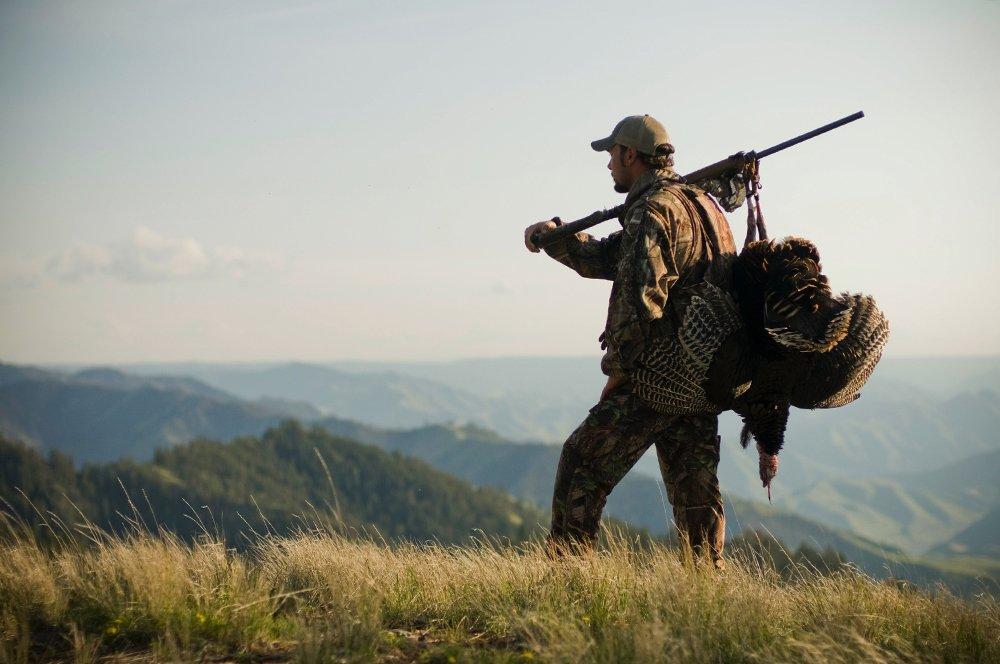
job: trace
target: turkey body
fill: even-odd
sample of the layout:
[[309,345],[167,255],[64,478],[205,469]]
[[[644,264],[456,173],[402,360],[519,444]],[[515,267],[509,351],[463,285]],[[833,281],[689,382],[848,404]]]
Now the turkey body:
[[880,358],[889,334],[889,324],[871,296],[845,293],[833,295],[821,270],[818,251],[810,241],[795,237],[779,240],[750,242],[735,261],[731,294],[708,282],[689,287],[689,302],[676,334],[667,335],[649,344],[631,377],[636,393],[658,411],[677,413],[719,413],[731,409],[744,419],[741,442],[745,447],[753,437],[768,454],[777,454],[782,447],[791,406],[810,409],[839,407],[856,399]]

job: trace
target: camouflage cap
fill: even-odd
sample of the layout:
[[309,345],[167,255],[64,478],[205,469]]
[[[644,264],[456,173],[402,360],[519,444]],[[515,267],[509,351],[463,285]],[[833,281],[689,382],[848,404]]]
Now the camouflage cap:
[[595,151],[608,151],[615,143],[634,148],[640,152],[649,155],[655,155],[657,146],[670,143],[669,135],[663,125],[649,114],[629,116],[623,119],[616,125],[609,137],[594,141],[590,144]]

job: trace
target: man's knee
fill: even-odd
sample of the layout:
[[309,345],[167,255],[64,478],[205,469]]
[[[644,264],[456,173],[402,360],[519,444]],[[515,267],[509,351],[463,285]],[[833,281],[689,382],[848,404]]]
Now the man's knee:
[[694,505],[721,502],[717,471],[719,459],[718,444],[717,440],[711,443],[691,443],[696,448],[677,451],[665,460],[661,458],[661,470],[671,503],[675,505],[680,504]]

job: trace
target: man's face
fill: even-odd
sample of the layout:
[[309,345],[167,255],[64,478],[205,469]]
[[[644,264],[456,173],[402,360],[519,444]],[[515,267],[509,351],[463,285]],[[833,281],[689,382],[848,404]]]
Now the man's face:
[[609,150],[610,158],[607,167],[611,172],[611,175],[614,182],[614,190],[619,193],[628,193],[632,184],[632,178],[625,164],[626,154],[626,148],[620,145],[616,144]]

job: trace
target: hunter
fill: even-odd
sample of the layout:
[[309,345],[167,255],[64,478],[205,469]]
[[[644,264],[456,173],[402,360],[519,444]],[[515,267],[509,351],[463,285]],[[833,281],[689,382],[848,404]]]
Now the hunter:
[[[605,352],[600,365],[608,380],[595,407],[564,443],[555,480],[549,548],[557,554],[590,549],[596,541],[601,515],[609,493],[648,449],[654,444],[679,536],[721,569],[725,529],[724,509],[717,476],[720,448],[717,415],[674,415],[654,411],[631,389],[629,377],[650,338],[675,332],[687,302],[685,288],[706,280],[728,291],[736,247],[726,218],[713,199],[700,188],[687,184],[674,170],[674,148],[662,123],[647,114],[621,119],[608,137],[590,143],[595,151],[609,153],[608,165],[616,192],[627,194],[624,213],[618,218],[623,228],[600,240],[582,232],[543,247],[548,255],[587,278],[613,281],[605,330],[599,339]],[[524,232],[528,251],[540,251],[530,239],[562,224],[557,218],[532,224]]]

